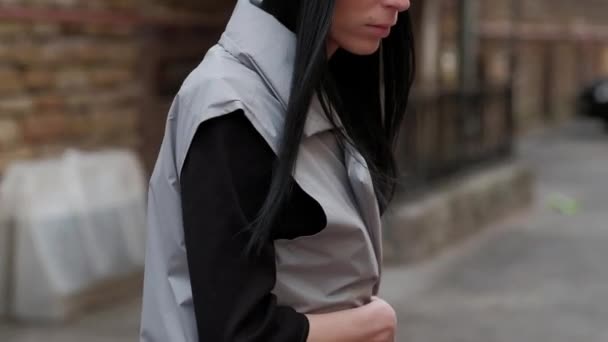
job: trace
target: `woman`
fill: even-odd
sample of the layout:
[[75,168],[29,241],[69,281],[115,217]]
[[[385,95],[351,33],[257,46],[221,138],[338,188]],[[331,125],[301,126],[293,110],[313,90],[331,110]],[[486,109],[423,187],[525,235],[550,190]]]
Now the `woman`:
[[265,0],[261,3],[240,0],[219,43],[209,50],[203,61],[184,82],[172,105],[161,150],[150,182],[149,201],[149,225],[141,333],[141,341],[208,341],[311,341],[394,341],[395,310],[376,296],[381,274],[381,242],[380,215],[393,193],[395,174],[392,148],[406,105],[413,72],[412,41],[407,0]]

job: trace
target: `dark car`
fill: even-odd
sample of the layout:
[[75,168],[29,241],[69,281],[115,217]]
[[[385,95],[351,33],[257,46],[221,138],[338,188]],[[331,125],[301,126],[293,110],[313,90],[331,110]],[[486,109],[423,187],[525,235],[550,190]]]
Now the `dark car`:
[[603,120],[608,130],[608,78],[602,78],[604,79],[599,79],[586,86],[580,93],[577,100],[578,112],[583,115]]

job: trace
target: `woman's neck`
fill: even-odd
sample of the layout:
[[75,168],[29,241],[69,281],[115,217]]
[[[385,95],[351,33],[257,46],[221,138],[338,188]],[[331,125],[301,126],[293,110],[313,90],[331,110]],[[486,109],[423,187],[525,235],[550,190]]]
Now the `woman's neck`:
[[333,56],[338,49],[339,47],[337,43],[333,40],[330,38],[328,38],[327,41],[326,45],[327,47],[327,55],[328,61]]

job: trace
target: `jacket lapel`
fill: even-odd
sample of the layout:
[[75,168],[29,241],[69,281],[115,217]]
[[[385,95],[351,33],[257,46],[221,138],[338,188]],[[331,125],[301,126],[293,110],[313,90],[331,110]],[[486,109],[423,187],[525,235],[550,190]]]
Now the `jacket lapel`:
[[[382,268],[382,235],[380,213],[378,204],[373,185],[372,179],[366,162],[361,154],[353,147],[349,144],[345,144],[345,165],[347,169],[348,179],[361,215],[370,237],[372,245],[378,264],[378,269],[381,274]],[[374,289],[374,293],[378,292],[379,282]]]

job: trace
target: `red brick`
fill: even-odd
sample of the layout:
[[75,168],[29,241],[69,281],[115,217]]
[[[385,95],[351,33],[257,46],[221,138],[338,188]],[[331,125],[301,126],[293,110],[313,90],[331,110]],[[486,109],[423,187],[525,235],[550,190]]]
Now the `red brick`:
[[90,78],[91,83],[97,86],[107,86],[117,84],[124,84],[125,82],[134,81],[134,76],[132,71],[124,68],[104,68],[102,69],[98,69],[91,71]]
[[32,98],[28,96],[12,96],[10,97],[0,98],[0,116],[9,115],[18,115],[22,116],[31,113],[34,108]]
[[0,119],[0,150],[15,146],[18,143],[21,135],[20,127],[15,118],[7,118],[3,119]]
[[56,93],[51,93],[49,94],[44,94],[37,97],[34,102],[34,106],[36,111],[40,113],[43,112],[56,111],[60,111],[66,108],[66,98]]
[[24,140],[28,143],[35,144],[44,143],[59,142],[70,138],[71,134],[71,129],[69,119],[66,115],[57,113],[59,114],[37,115],[32,115],[25,118],[23,125],[23,132]]
[[25,72],[24,77],[24,82],[26,87],[31,90],[36,90],[47,89],[51,88],[53,81],[54,77],[52,72],[45,68],[36,68]]
[[5,68],[0,68],[0,94],[13,94],[20,91],[24,89],[23,75],[18,71],[14,68],[3,67]]
[[70,68],[57,71],[55,75],[55,82],[54,84],[56,89],[61,90],[81,89],[86,88],[90,85],[89,76],[85,70],[78,68]]

